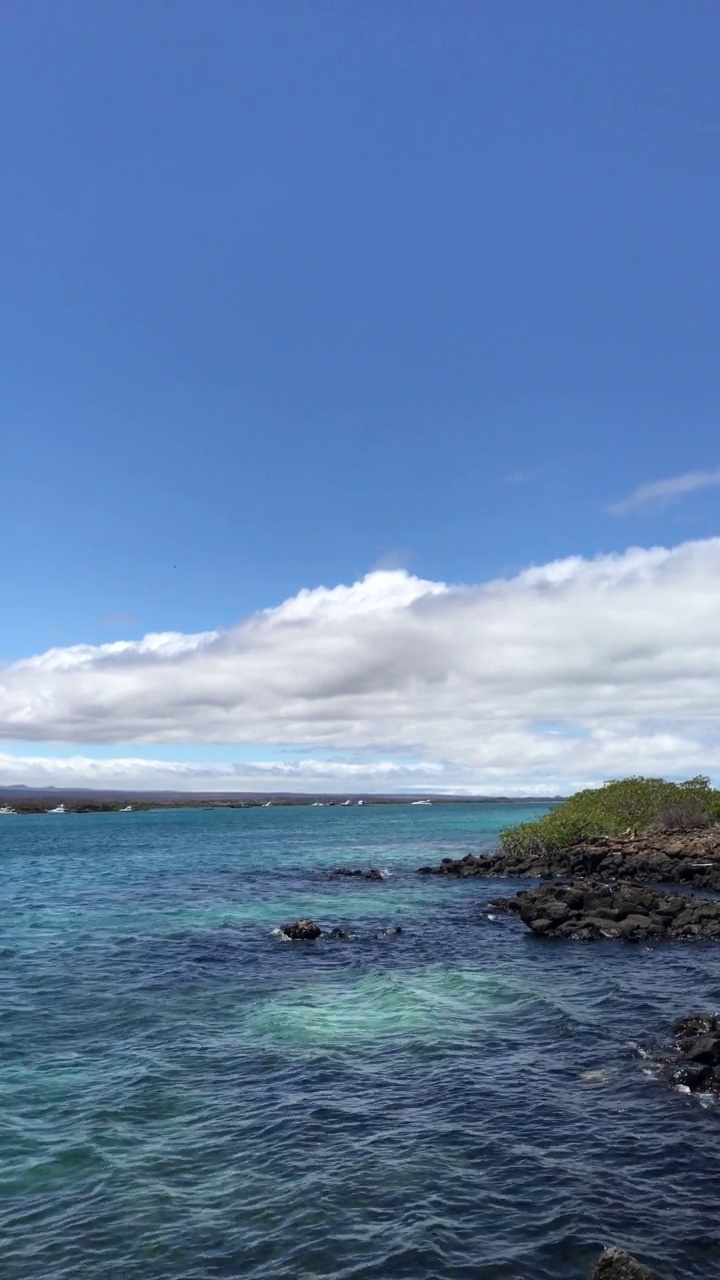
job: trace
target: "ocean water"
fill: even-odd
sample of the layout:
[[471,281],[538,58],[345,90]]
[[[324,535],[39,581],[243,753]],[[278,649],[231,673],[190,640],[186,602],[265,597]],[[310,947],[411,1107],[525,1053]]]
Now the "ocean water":
[[[707,944],[646,947],[534,940],[515,919],[490,919],[489,898],[516,887],[507,881],[448,883],[414,874],[419,865],[494,844],[499,827],[528,815],[514,806],[405,806],[263,809],[0,818],[0,1274],[4,1280],[196,1280],[500,1280],[581,1280],[604,1243],[620,1243],[677,1279],[720,1277],[720,1113],[666,1087],[632,1048],[632,1041],[663,1034],[682,1011],[720,1005],[720,950]],[[357,930],[356,941],[289,944],[272,932],[281,922],[302,916]],[[390,873],[384,883],[330,881],[326,872],[336,865],[379,866]]]

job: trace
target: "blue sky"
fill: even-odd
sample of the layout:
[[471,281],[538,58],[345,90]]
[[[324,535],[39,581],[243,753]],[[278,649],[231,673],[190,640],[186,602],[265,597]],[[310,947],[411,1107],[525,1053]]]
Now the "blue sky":
[[[1,179],[3,556],[0,655],[9,665],[54,648],[227,628],[306,589],[356,582],[372,571],[404,570],[425,582],[475,584],[514,578],[531,564],[713,539],[718,531],[720,365],[717,358],[720,14],[711,3],[422,3],[119,3],[59,5],[25,0],[4,5],[0,15]],[[370,728],[355,749],[350,734],[328,732],[327,751],[375,750]],[[13,704],[5,749],[15,751],[24,712]],[[392,750],[433,756],[434,745],[410,736]],[[267,745],[276,755],[300,737]]]

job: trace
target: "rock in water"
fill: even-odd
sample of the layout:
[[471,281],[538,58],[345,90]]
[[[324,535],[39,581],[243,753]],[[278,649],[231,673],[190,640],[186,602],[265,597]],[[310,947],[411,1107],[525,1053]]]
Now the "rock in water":
[[339,867],[333,870],[329,873],[329,879],[336,879],[343,878],[360,879],[375,881],[382,881],[386,878],[379,869],[375,868],[364,869]]
[[605,1250],[597,1264],[592,1274],[591,1280],[659,1280],[658,1274],[643,1265],[619,1248],[612,1247]]
[[720,1031],[720,1017],[715,1013],[693,1013],[679,1018],[673,1023],[672,1030],[674,1036],[680,1042],[686,1039]]
[[598,880],[584,880],[563,884],[553,881],[532,889],[521,891],[513,898],[498,898],[490,904],[494,910],[517,915],[532,932],[539,936],[581,940],[616,939],[632,942],[642,942],[652,939],[704,939],[720,941],[720,902],[687,895],[672,894],[628,882],[605,882]]
[[381,938],[399,936],[403,934],[403,928],[398,925],[387,927],[380,932],[368,933],[357,933],[348,928],[337,926],[323,932],[319,926],[312,920],[299,920],[281,926],[275,933],[281,934],[287,939],[294,941],[303,941],[314,940],[322,936],[323,940],[338,941],[378,942]]
[[321,936],[321,929],[314,921],[306,919],[293,922],[281,926],[282,932],[286,937],[292,940],[313,940]]
[[658,1060],[671,1084],[691,1092],[709,1093],[716,1097],[720,1095],[720,1015],[709,1012],[691,1014],[677,1019],[672,1027],[673,1042],[656,1050]]

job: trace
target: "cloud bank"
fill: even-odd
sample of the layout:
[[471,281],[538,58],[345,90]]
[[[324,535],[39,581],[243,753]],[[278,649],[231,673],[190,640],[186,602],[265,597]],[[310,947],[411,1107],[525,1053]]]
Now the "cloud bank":
[[[656,772],[674,776],[702,771],[717,775],[720,717],[720,538],[668,548],[636,549],[587,561],[575,556],[478,586],[455,586],[418,579],[401,570],[375,572],[351,586],[305,590],[276,608],[254,614],[229,631],[154,634],[137,641],[54,649],[0,669],[0,740],[31,743],[118,745],[179,744],[251,744],[257,757],[251,764],[181,764],[133,757],[131,749],[101,760],[78,756],[52,762],[33,753],[0,756],[0,782],[54,780],[57,785],[151,786],[205,789],[462,789],[495,792],[561,791],[628,772]],[[273,759],[280,748],[292,749],[291,761]]]
[[612,514],[619,515],[654,505],[662,506],[689,493],[720,485],[720,468],[715,470],[693,471],[642,485],[633,491],[628,497],[610,505],[607,510]]

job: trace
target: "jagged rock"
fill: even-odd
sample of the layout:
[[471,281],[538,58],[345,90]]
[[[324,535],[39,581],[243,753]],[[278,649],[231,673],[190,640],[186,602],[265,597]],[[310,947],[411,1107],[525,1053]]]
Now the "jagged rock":
[[465,877],[472,876],[518,878],[561,878],[602,875],[603,879],[652,883],[680,883],[703,891],[720,891],[720,827],[710,827],[686,832],[653,832],[634,837],[594,837],[565,850],[515,853],[502,850],[481,854],[468,854],[460,859],[444,858],[439,865],[419,867],[419,873]]
[[691,1046],[686,1052],[686,1056],[690,1062],[697,1064],[720,1064],[720,1035],[716,1034],[703,1035],[696,1041]]
[[592,1274],[591,1280],[659,1280],[658,1275],[619,1248],[612,1247],[606,1249],[599,1260]]
[[314,940],[321,936],[321,929],[314,921],[306,919],[307,920],[300,920],[281,926],[282,933],[288,938],[292,940]]
[[679,1018],[673,1023],[672,1032],[676,1038],[706,1034],[720,1029],[720,1020],[716,1014],[702,1013],[693,1013]]
[[714,1077],[713,1069],[708,1066],[686,1066],[678,1068],[670,1073],[670,1083],[676,1086],[685,1088],[692,1092],[701,1092],[710,1087]]
[[[695,1013],[678,1018],[672,1025],[672,1040],[650,1047],[658,1065],[671,1085],[693,1092],[712,1093],[720,1097],[720,1016],[715,1013]],[[642,1056],[648,1057],[646,1046]]]
[[[519,915],[525,925],[538,935],[583,940],[617,938],[629,941],[675,938],[690,939],[701,938],[720,941],[720,902],[693,897],[680,897],[628,883],[616,884],[589,880],[568,884],[546,883],[537,888],[521,891],[513,898],[499,898],[490,903],[494,910]],[[720,1029],[716,1039],[720,1047]],[[707,1027],[708,1032],[717,1028]]]

